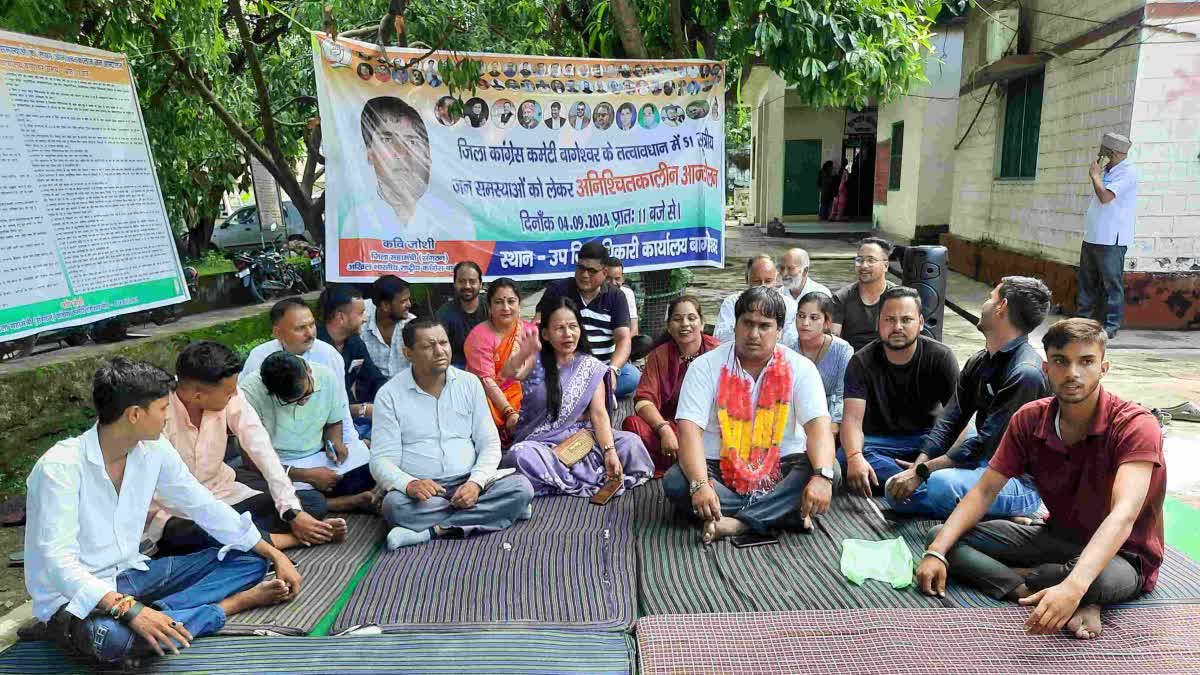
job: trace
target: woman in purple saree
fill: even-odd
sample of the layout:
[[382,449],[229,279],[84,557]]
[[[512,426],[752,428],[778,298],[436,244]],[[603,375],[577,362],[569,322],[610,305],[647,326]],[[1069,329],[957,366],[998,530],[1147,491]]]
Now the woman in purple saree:
[[[641,439],[636,434],[612,429],[608,412],[607,367],[590,355],[581,317],[574,302],[564,297],[554,297],[540,305],[540,358],[513,360],[532,364],[527,371],[511,373],[523,386],[522,407],[514,435],[515,442],[502,459],[501,467],[516,469],[530,480],[537,496],[559,494],[586,497],[594,495],[607,481],[609,476],[623,476],[623,485],[617,494],[643,483],[653,476],[653,463]],[[571,467],[567,467],[554,452],[555,446],[585,427],[593,432],[595,439],[592,451]],[[538,347],[536,339],[522,340],[521,351],[530,354]]]

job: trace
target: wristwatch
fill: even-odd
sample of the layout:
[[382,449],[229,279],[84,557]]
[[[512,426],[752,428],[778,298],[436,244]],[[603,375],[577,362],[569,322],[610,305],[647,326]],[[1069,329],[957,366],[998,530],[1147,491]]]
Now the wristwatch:
[[295,509],[289,509],[281,514],[281,517],[284,522],[290,523],[299,515],[299,511]]
[[701,489],[705,486],[709,484],[709,480],[707,478],[702,480],[696,480],[690,481],[689,486],[689,495],[694,495]]
[[914,470],[916,475],[924,481],[929,479],[931,472],[929,468],[926,463],[923,462],[915,465]]
[[822,468],[813,468],[813,476],[823,478],[827,480],[831,483],[833,483],[835,479],[835,474],[832,468],[826,467]]

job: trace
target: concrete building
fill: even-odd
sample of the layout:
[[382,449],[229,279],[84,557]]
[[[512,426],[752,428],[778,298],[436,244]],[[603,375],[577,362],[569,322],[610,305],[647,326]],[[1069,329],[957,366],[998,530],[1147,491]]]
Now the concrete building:
[[953,183],[949,233],[942,238],[950,250],[951,268],[990,283],[1007,274],[1028,274],[1046,279],[1059,303],[1073,310],[1076,296],[1075,274],[1084,228],[1084,214],[1092,193],[1087,169],[1106,130],[1126,135],[1134,142],[1129,158],[1141,171],[1136,239],[1126,255],[1126,327],[1200,328],[1200,130],[1200,3],[1133,0],[1024,0],[1010,3],[981,1],[968,12],[955,140]]
[[[787,86],[785,81],[766,66],[754,66],[742,86],[742,100],[751,107],[751,195],[746,220],[763,227],[777,218],[790,233],[847,232],[881,229],[887,234],[907,241],[923,226],[945,227],[949,220],[950,200],[945,196],[953,163],[950,137],[944,130],[953,127],[956,114],[965,19],[948,16],[935,27],[934,49],[926,61],[925,75],[929,82],[916,85],[905,97],[861,110],[807,107]],[[823,162],[830,161],[837,170],[844,162],[849,173],[846,222],[824,222],[817,219],[820,196],[816,181]],[[895,171],[890,171],[894,133],[900,134]]]

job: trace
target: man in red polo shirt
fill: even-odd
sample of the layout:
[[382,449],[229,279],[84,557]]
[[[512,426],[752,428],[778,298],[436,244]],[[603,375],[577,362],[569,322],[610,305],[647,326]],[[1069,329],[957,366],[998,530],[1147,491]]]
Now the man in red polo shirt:
[[[948,573],[997,597],[1035,608],[1025,624],[1030,633],[1049,634],[1065,627],[1080,640],[1101,635],[1101,606],[1126,601],[1154,588],[1164,551],[1163,516],[1166,476],[1161,433],[1156,419],[1144,408],[1111,395],[1098,384],[1110,366],[1105,359],[1107,336],[1099,322],[1072,318],[1054,324],[1042,339],[1048,361],[1043,365],[1055,397],[1030,402],[1013,415],[999,447],[980,481],[960,502],[945,524],[930,530],[928,548],[916,572],[921,592],[942,597]],[[1004,519],[978,523],[1008,479],[1029,473],[1051,514],[1045,524],[1022,525]]]

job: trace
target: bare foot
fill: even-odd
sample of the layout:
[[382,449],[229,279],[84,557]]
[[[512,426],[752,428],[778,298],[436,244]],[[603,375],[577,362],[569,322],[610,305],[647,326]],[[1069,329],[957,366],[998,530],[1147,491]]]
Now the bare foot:
[[1098,638],[1102,632],[1101,609],[1099,605],[1092,604],[1079,607],[1066,625],[1066,630],[1071,633],[1078,639],[1086,640]]
[[262,580],[262,582],[244,591],[233,595],[218,603],[228,617],[254,608],[278,604],[288,599],[290,590],[285,582],[279,579]]
[[340,518],[329,518],[324,520],[324,522],[333,528],[333,534],[332,541],[337,542],[344,541],[348,533],[348,526],[345,520]]
[[723,538],[740,535],[749,529],[747,525],[741,521],[735,518],[722,516],[718,521],[706,521],[704,525],[703,534],[703,543],[710,544]]

